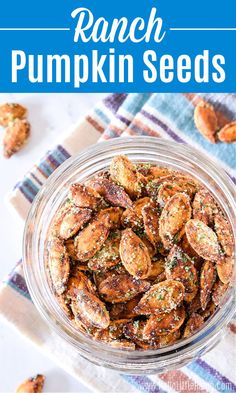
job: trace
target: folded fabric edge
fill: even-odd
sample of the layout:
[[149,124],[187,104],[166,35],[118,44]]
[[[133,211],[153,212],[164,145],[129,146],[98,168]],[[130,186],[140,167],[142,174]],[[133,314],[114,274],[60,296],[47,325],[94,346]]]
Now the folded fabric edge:
[[[74,372],[68,363],[66,362],[62,364],[59,360],[58,356],[54,356],[50,346],[49,348],[48,345],[43,345],[43,340],[40,342],[37,335],[32,335],[32,324],[28,325],[29,321],[26,317],[27,321],[25,324],[25,318],[26,314],[24,314],[24,317],[21,322],[21,327],[19,327],[19,318],[17,321],[17,326],[15,320],[11,319],[11,315],[14,315],[11,310],[7,313],[7,307],[9,307],[9,295],[14,296],[14,302],[16,299],[16,295],[14,292],[10,295],[10,291],[11,291],[15,291],[5,284],[0,287],[0,319],[5,323],[11,328],[13,332],[17,332],[18,335],[25,340],[30,343],[45,356],[51,360],[58,366],[79,381],[83,385],[87,387],[94,392],[101,393],[101,390],[99,389],[97,381],[93,383],[87,380],[84,375],[79,377],[78,373]],[[32,307],[30,312],[32,323],[35,321],[37,322],[37,329],[40,324],[41,325],[40,329],[46,333],[49,331],[49,330],[46,324],[41,318],[38,313],[33,303],[28,299],[21,296],[20,300],[21,308],[25,302],[25,308]],[[8,298],[7,305],[3,302]],[[102,391],[102,393],[109,393],[109,391],[105,392]],[[27,330],[27,325],[31,327]]]
[[[21,337],[29,342],[32,342],[35,348],[48,357],[60,367],[66,371],[76,379],[96,393],[121,393],[134,393],[138,390],[143,391],[141,386],[139,386],[140,380],[145,380],[150,381],[146,377],[134,376],[124,374],[121,376],[118,371],[108,370],[101,366],[96,365],[87,361],[82,356],[73,357],[70,346],[68,351],[65,344],[58,340],[57,336],[50,331],[47,325],[40,316],[31,300],[27,295],[23,287],[18,284],[17,289],[9,284],[12,282],[6,279],[5,283],[0,288],[0,318],[13,329],[18,332]],[[64,363],[60,362],[61,357],[59,355],[58,350],[64,354]],[[96,376],[95,382],[91,381],[90,376],[94,375],[94,371]],[[76,369],[72,360],[75,358],[75,364],[80,362]],[[109,371],[110,381],[107,380],[107,373]],[[116,390],[116,384],[119,384],[119,390]],[[19,271],[21,271],[21,266],[19,262]]]
[[[82,118],[79,122],[72,126],[68,128],[66,132],[64,132],[59,141],[59,144],[47,153],[46,153],[45,157],[52,156],[54,151],[57,149],[63,150],[62,162],[58,163],[60,164],[68,158],[73,155],[77,154],[87,147],[91,145],[96,143],[101,135],[99,131],[92,127],[90,123],[86,119]],[[31,201],[27,195],[25,191],[27,181],[35,181],[35,176],[32,171],[36,172],[38,167],[40,167],[40,162],[44,161],[44,158],[37,163],[17,185],[14,189],[7,194],[5,198],[5,202],[7,207],[20,221],[25,221],[31,206]],[[44,182],[48,179],[45,175],[41,180]]]

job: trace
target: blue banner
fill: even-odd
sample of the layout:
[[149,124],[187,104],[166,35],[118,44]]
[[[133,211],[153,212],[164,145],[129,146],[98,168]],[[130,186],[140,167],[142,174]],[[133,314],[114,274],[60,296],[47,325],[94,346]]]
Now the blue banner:
[[112,1],[104,0],[94,1],[90,0],[50,1],[42,0],[34,2],[27,0],[17,1],[1,3],[0,24],[0,92],[7,92],[160,92],[236,92],[236,1],[200,0],[194,2],[183,0],[124,0]]

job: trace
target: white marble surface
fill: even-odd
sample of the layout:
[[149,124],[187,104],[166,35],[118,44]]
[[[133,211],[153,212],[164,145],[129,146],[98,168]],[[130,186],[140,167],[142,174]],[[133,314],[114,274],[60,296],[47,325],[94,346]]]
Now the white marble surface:
[[[29,109],[29,119],[32,125],[32,136],[28,145],[18,154],[8,160],[4,159],[0,154],[0,237],[1,252],[0,271],[0,280],[10,271],[21,256],[21,249],[22,231],[18,225],[15,218],[5,207],[4,198],[6,194],[24,174],[49,148],[55,144],[60,133],[82,116],[104,95],[100,94],[0,94],[0,102],[21,102]],[[56,366],[28,342],[21,338],[16,331],[12,330],[1,321],[0,326],[0,392],[5,393],[14,392],[18,384],[27,377],[40,373],[47,376],[44,393],[71,392],[86,393],[90,391]],[[2,129],[0,129],[0,140],[2,137]]]

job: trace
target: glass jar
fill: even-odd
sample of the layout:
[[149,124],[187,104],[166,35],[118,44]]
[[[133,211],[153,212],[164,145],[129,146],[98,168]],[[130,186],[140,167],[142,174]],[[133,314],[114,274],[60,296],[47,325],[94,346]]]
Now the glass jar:
[[120,138],[92,146],[78,155],[69,159],[54,172],[43,186],[35,199],[27,219],[25,227],[23,251],[24,271],[29,290],[35,305],[50,327],[68,346],[72,346],[77,354],[83,356],[96,364],[132,374],[157,373],[180,367],[209,351],[221,340],[226,330],[226,326],[232,317],[235,310],[234,288],[230,287],[222,300],[221,305],[200,331],[191,337],[180,341],[170,346],[156,350],[124,351],[93,340],[76,330],[59,306],[54,296],[48,280],[45,258],[45,247],[48,228],[57,210],[62,204],[66,197],[70,184],[74,182],[84,182],[95,174],[108,168],[112,158],[116,155],[126,155],[134,162],[146,162],[169,167],[190,174],[205,185],[214,196],[224,211],[232,226],[234,238],[234,249],[236,236],[235,224],[236,216],[236,201],[235,187],[228,175],[206,156],[194,149],[171,141],[148,137],[137,137],[133,138]]

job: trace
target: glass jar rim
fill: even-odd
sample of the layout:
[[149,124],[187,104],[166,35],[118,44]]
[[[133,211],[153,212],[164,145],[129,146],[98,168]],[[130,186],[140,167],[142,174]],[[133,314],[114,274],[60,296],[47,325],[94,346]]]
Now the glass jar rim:
[[[215,313],[207,323],[205,327],[191,337],[186,339],[182,339],[178,342],[172,345],[155,350],[125,351],[111,347],[107,345],[93,340],[78,332],[73,326],[69,326],[64,316],[60,316],[58,307],[51,297],[50,304],[45,304],[48,300],[43,297],[39,289],[36,277],[32,274],[33,266],[32,260],[34,251],[39,239],[35,238],[33,229],[39,214],[42,223],[42,218],[45,213],[44,208],[51,199],[56,198],[57,187],[55,189],[55,183],[59,182],[61,177],[66,178],[76,165],[88,166],[92,159],[96,158],[98,162],[108,150],[111,158],[113,154],[118,156],[122,149],[122,154],[129,154],[130,149],[141,151],[147,149],[154,152],[154,159],[157,152],[168,155],[170,160],[174,154],[180,161],[180,156],[186,160],[186,164],[196,165],[219,185],[235,213],[236,211],[235,195],[234,184],[228,175],[211,160],[202,153],[191,147],[171,141],[157,138],[141,137],[120,138],[96,144],[90,147],[79,154],[68,159],[53,173],[42,187],[35,199],[32,205],[26,221],[23,242],[23,260],[24,272],[29,290],[33,300],[40,313],[51,327],[62,337],[86,356],[86,353],[92,349],[100,352],[100,357],[110,355],[118,358],[125,356],[127,361],[133,362],[144,361],[144,357],[149,360],[155,360],[162,355],[164,359],[166,355],[175,354],[177,350],[186,354],[189,350],[193,350],[201,347],[206,338],[209,340],[214,337],[215,323],[222,327],[231,318],[234,312],[233,297],[234,288],[223,306]],[[236,233],[234,227],[234,239],[236,239]],[[54,312],[59,321],[55,319]]]

